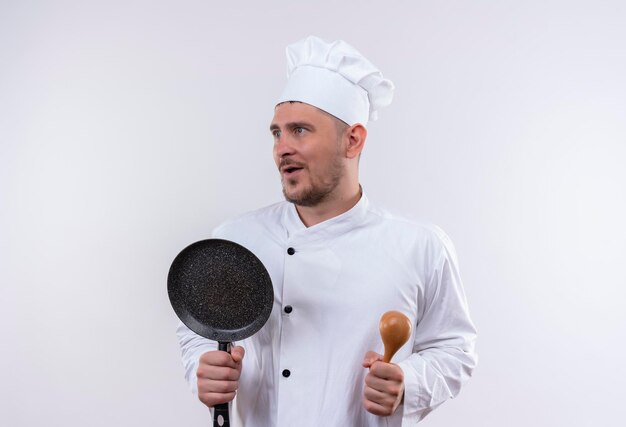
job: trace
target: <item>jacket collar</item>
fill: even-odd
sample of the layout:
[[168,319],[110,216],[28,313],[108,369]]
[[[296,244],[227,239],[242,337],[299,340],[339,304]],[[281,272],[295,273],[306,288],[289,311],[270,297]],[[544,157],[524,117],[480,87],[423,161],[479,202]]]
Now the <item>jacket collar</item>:
[[299,244],[313,243],[322,240],[328,240],[341,235],[361,225],[365,219],[369,206],[369,202],[364,192],[362,192],[361,197],[355,206],[349,210],[337,216],[310,227],[306,227],[301,220],[293,203],[287,203],[286,208],[283,212],[282,222],[287,234],[288,243]]

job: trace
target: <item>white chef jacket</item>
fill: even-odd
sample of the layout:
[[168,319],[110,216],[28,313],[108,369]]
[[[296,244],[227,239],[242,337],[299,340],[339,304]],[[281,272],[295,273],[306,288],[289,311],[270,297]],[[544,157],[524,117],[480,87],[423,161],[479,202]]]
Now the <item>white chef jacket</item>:
[[[212,236],[234,241],[250,249],[265,265],[271,277],[274,290],[274,305],[268,322],[257,334],[238,343],[246,349],[237,395],[231,407],[231,425],[244,427],[345,426],[412,426],[433,409],[458,393],[463,382],[468,379],[477,361],[474,351],[475,329],[471,322],[452,244],[446,235],[437,227],[393,215],[372,205],[364,194],[352,209],[338,216],[308,228],[302,223],[293,204],[282,202],[245,215],[219,226]],[[362,405],[364,382],[367,371],[361,364],[368,349],[383,354],[383,346],[379,333],[379,319],[388,310],[402,311],[414,325],[410,339],[391,360],[403,370],[405,389],[404,401],[392,416],[381,417],[368,413]],[[196,372],[200,355],[216,348],[217,343],[198,336],[181,323],[177,331],[181,346],[187,381],[197,394]]]

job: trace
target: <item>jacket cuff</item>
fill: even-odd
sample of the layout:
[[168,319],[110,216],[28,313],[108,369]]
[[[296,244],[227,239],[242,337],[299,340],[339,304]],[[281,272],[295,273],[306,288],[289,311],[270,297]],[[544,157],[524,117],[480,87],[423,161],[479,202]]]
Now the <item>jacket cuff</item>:
[[420,390],[419,378],[408,359],[397,364],[403,372],[404,378],[404,395],[402,407],[403,412],[402,421],[402,427],[415,426],[422,417],[419,410]]

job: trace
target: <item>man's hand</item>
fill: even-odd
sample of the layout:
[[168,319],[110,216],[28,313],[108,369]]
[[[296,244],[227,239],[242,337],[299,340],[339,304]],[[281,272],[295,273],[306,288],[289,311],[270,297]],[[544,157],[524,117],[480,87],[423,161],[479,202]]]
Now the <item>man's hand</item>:
[[224,351],[210,351],[201,355],[197,372],[198,397],[207,407],[212,407],[218,404],[232,401],[235,396],[242,367],[242,360],[244,356],[244,349],[239,346],[231,348],[231,354]]
[[366,410],[373,414],[381,416],[388,416],[394,413],[397,408],[402,401],[404,394],[403,372],[398,365],[384,362],[381,355],[371,351],[367,353],[363,362],[363,367],[369,368],[369,372],[365,379],[365,383],[363,403]]

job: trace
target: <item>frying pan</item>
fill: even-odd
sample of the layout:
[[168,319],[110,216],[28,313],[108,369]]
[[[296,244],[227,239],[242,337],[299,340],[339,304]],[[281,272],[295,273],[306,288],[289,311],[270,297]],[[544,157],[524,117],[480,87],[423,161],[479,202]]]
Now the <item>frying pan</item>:
[[[201,336],[218,342],[218,350],[230,352],[231,342],[244,339],[254,334],[265,324],[271,313],[273,302],[273,289],[270,276],[262,263],[251,251],[240,245],[231,241],[220,239],[207,239],[191,244],[178,254],[171,265],[168,276],[168,293],[171,305],[179,318],[189,329]],[[229,426],[228,402],[214,406],[214,427]]]

